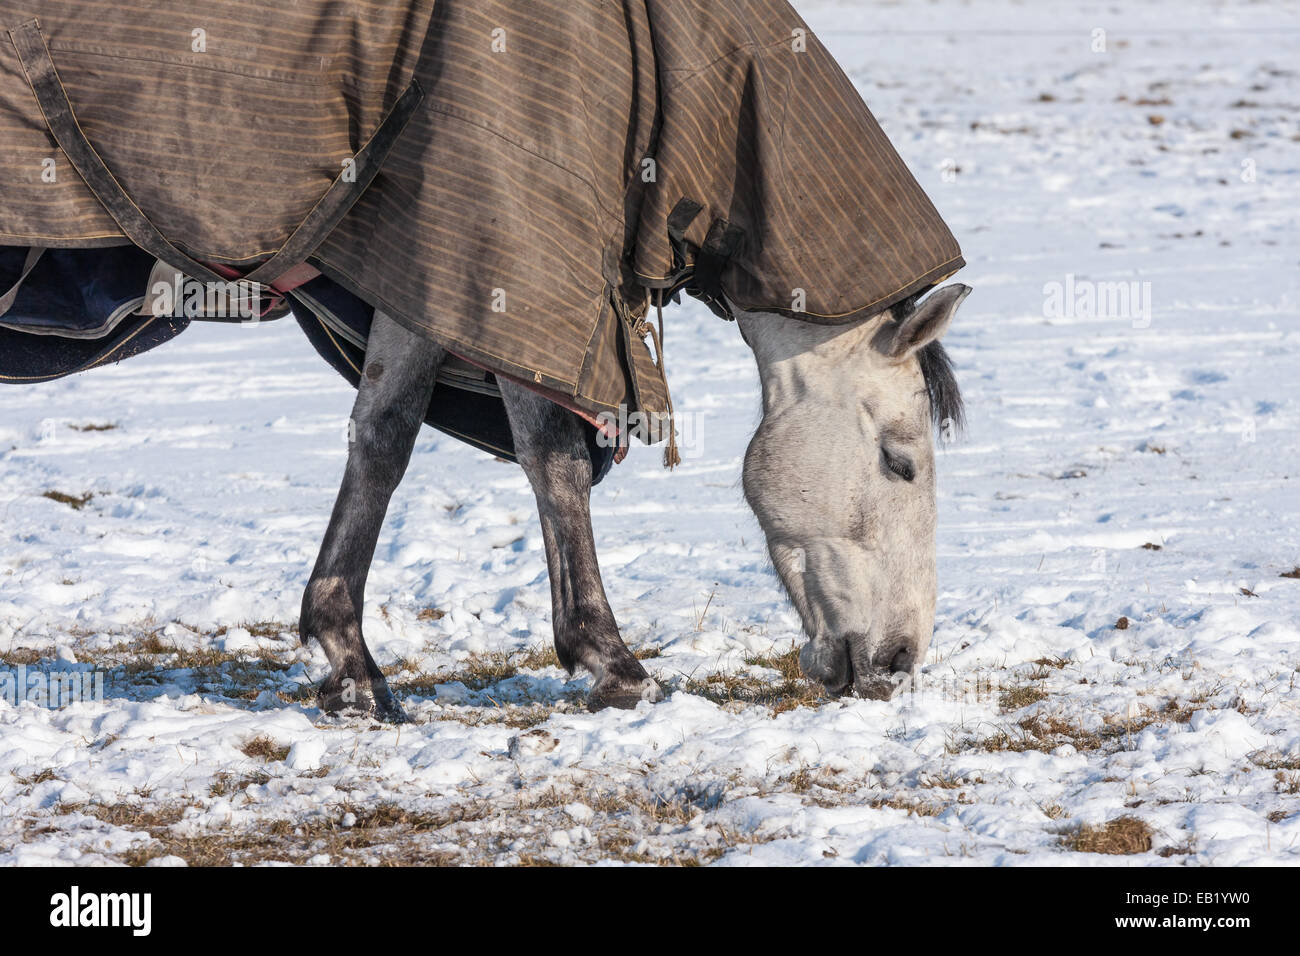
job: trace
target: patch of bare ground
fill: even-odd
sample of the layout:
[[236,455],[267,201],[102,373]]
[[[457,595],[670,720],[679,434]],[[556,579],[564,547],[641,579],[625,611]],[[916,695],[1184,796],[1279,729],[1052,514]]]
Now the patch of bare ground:
[[456,806],[440,811],[413,810],[390,801],[370,806],[343,804],[331,807],[322,815],[306,820],[269,820],[251,829],[219,829],[197,833],[176,831],[174,825],[180,818],[180,814],[159,812],[153,820],[141,818],[119,824],[148,833],[151,840],[124,853],[123,861],[131,865],[144,865],[154,858],[171,855],[183,858],[190,866],[221,866],[274,862],[303,863],[325,854],[333,865],[437,865],[461,862],[461,853],[430,845],[425,836],[464,822],[480,820],[494,811],[490,803]]
[[[107,649],[78,650],[79,659],[92,662],[109,672],[109,680],[127,685],[155,683],[178,672],[187,672],[199,690],[231,699],[253,700],[268,689],[288,703],[308,699],[311,687],[286,688],[283,676],[293,665],[287,652],[293,646],[265,647],[247,651],[230,652],[204,645],[187,647],[169,642],[161,626],[152,626],[134,639],[123,641]],[[293,631],[294,626],[275,622],[252,622],[238,625],[257,637],[272,639]],[[229,631],[224,625],[210,634],[200,633],[200,640],[221,637]]]
[[471,690],[486,690],[494,685],[527,672],[559,667],[560,663],[552,646],[537,646],[521,652],[502,652],[473,654],[458,663],[454,668],[429,672],[416,660],[405,659],[383,669],[392,689],[400,695],[434,696],[434,687],[440,684],[461,683]]
[[[491,700],[494,686],[506,681],[549,669],[559,669],[561,665],[552,645],[539,645],[523,651],[474,654],[457,663],[456,667],[432,672],[425,670],[418,660],[405,659],[383,668],[391,689],[399,698],[412,697],[435,698],[437,685],[460,683],[471,691],[482,692]],[[492,723],[501,723],[511,727],[531,727],[546,720],[552,713],[568,711],[585,703],[585,694],[577,688],[545,699],[521,704],[492,700],[494,707],[459,708],[432,719],[461,721],[473,726]],[[632,649],[639,661],[660,657],[661,650],[654,645]],[[525,688],[513,688],[511,696],[517,696]]]
[[1082,824],[1062,835],[1061,845],[1070,851],[1114,855],[1129,855],[1149,852],[1152,848],[1153,829],[1145,821],[1133,816],[1122,816],[1098,825]]
[[978,739],[969,737],[959,742],[950,742],[948,749],[951,754],[971,749],[999,752],[1052,751],[1067,744],[1079,751],[1106,751],[1122,749],[1140,732],[1149,727],[1185,723],[1203,706],[1202,700],[1183,704],[1172,698],[1161,708],[1142,707],[1135,715],[1105,715],[1099,727],[1088,728],[1058,715],[1038,713],[1024,717],[1009,726],[1000,727],[992,735]]
[[774,716],[801,707],[816,707],[830,699],[820,684],[806,679],[799,668],[797,647],[783,653],[748,657],[744,662],[748,666],[777,672],[775,681],[764,674],[727,672],[714,673],[701,678],[689,677],[683,682],[669,682],[668,692],[680,691],[701,697],[721,706],[762,706],[768,708]]
[[553,704],[535,702],[524,705],[506,704],[488,707],[454,707],[432,714],[429,719],[442,722],[451,722],[470,727],[499,725],[514,729],[527,730],[538,726],[557,714],[580,712],[586,709],[579,694],[572,699],[563,699]]
[[[191,865],[220,866],[274,862],[305,863],[324,854],[332,865],[551,865],[602,860],[688,866],[709,863],[733,849],[779,839],[781,834],[740,833],[719,825],[708,826],[703,839],[697,830],[710,798],[682,793],[663,794],[623,787],[603,791],[561,786],[512,798],[471,799],[436,809],[408,807],[392,801],[370,805],[348,802],[331,805],[311,819],[270,820],[250,829],[225,828],[194,833],[177,826],[189,805],[156,807],[94,805],[78,808],[116,826],[145,833],[150,838],[119,855],[129,865],[143,865],[161,856],[178,856]],[[591,810],[586,839],[563,848],[555,846],[551,834],[575,826],[564,808],[580,802]],[[244,778],[214,783],[213,794],[228,793],[257,779]]]

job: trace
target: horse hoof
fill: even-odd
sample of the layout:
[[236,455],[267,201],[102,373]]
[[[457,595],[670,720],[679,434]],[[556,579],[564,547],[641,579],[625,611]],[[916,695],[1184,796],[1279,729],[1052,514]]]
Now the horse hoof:
[[412,723],[411,719],[399,703],[390,695],[386,701],[376,701],[375,708],[372,716],[383,723],[396,724]]
[[634,709],[642,701],[656,703],[664,699],[664,695],[658,684],[650,676],[637,681],[623,681],[607,680],[593,689],[588,698],[588,708],[592,713],[609,708],[628,710]]
[[356,687],[322,687],[317,702],[323,711],[333,716],[354,717],[365,717],[392,724],[410,723],[410,719],[386,686],[372,685],[372,689],[363,689]]

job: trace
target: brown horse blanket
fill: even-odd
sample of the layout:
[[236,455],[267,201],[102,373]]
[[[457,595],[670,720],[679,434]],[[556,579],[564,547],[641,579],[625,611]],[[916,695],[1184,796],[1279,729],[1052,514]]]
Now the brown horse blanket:
[[239,275],[293,289],[303,266],[481,368],[529,383],[589,416],[620,410],[662,413],[668,398],[642,322],[651,295],[686,289],[725,316],[732,308],[772,311],[832,324],[868,315],[931,286],[963,265],[958,245],[844,74],[786,0],[220,0],[190,5],[137,0],[0,0],[0,247],[83,250],[128,244],[198,280]]

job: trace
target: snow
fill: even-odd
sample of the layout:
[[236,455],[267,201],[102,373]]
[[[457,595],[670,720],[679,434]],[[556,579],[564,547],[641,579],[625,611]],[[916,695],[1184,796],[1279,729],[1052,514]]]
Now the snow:
[[[291,324],[195,327],[176,343],[125,364],[48,385],[3,391],[0,427],[0,651],[6,670],[107,672],[105,700],[52,708],[0,701],[0,862],[12,864],[251,862],[715,862],[721,864],[1251,864],[1300,862],[1300,580],[1281,577],[1298,565],[1300,249],[1300,17],[1292,7],[1240,3],[968,4],[951,0],[883,5],[824,1],[799,6],[844,66],[963,244],[972,294],[947,338],[969,406],[970,432],[940,452],[938,625],[919,691],[890,702],[782,698],[778,658],[799,642],[797,618],[782,597],[738,485],[742,452],[758,416],[756,370],[735,329],[692,304],[668,315],[666,350],[675,402],[691,429],[676,473],[662,471],[657,450],[634,450],[592,498],[605,582],[626,640],[673,694],[663,704],[591,715],[580,707],[588,678],[571,678],[538,652],[550,643],[549,588],[531,493],[521,472],[426,429],[391,508],[369,581],[364,630],[414,722],[397,728],[327,717],[314,708],[312,686],[327,670],[318,647],[299,648],[292,628],[344,465],[351,392]],[[1071,850],[1071,832],[1132,815],[1152,828],[1152,851],[1119,858]],[[1138,304],[1120,316],[1048,307],[1053,288],[1133,280]],[[80,509],[42,495],[94,495]],[[744,702],[762,684],[779,704]],[[745,683],[728,701],[724,677]]]

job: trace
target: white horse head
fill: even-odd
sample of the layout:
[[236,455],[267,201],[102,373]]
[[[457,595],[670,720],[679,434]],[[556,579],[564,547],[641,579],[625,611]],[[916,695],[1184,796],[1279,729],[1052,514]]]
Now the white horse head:
[[934,447],[931,426],[960,427],[963,407],[946,353],[938,342],[970,288],[954,283],[917,302],[915,297],[870,317],[844,325],[822,325],[772,314],[740,314],[740,329],[756,356],[762,384],[764,415],[744,458],[744,492],[764,531],[775,568],[800,615],[809,640],[799,655],[803,671],[835,694],[852,689],[865,698],[888,699],[914,676],[932,640],[936,595]]

